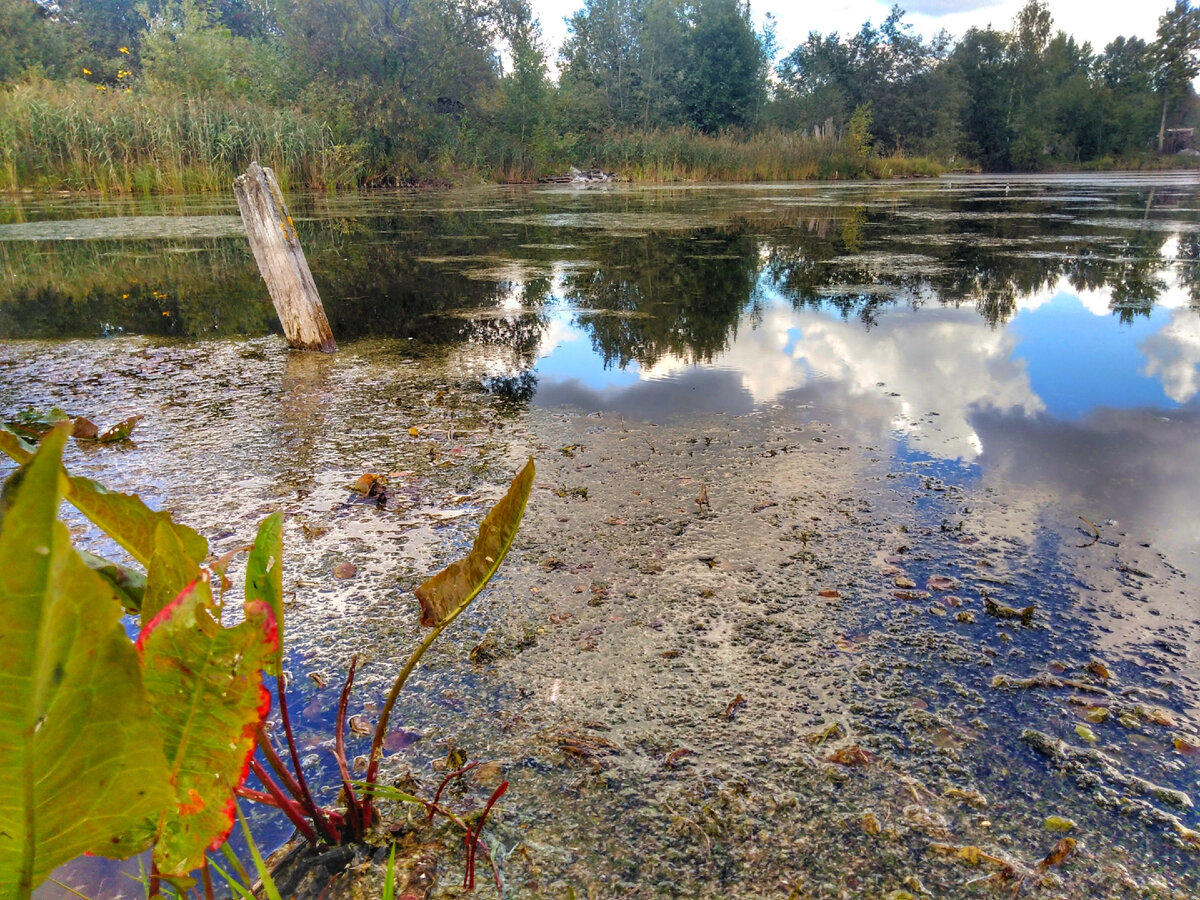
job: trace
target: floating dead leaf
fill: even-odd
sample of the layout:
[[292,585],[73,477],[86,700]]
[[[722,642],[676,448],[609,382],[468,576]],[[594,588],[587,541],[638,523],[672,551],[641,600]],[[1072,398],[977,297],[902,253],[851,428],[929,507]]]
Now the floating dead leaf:
[[1110,709],[1103,707],[1097,707],[1086,710],[1084,717],[1090,723],[1097,724],[1104,722],[1109,717]]
[[316,671],[312,671],[306,674],[311,679],[318,689],[323,689],[327,685],[322,673]]
[[896,588],[905,589],[912,589],[916,587],[916,583],[911,578],[900,576],[902,577],[897,577],[893,580],[893,584]]
[[99,431],[98,427],[92,422],[84,417],[80,416],[73,420],[73,425],[72,436],[79,440],[94,440],[98,437]]
[[745,705],[746,701],[743,695],[739,694],[727,705],[724,714],[724,718],[728,719],[732,719],[735,713],[741,706]]
[[334,577],[343,580],[353,578],[357,573],[357,566],[349,562],[341,562],[334,566],[332,572]]
[[364,473],[358,477],[354,484],[350,485],[349,489],[357,493],[370,497],[374,496],[387,486],[387,480],[385,476],[373,473]]
[[881,825],[876,815],[872,812],[868,811],[863,816],[861,820],[861,825],[863,832],[869,835],[878,835],[881,831]]
[[1039,870],[1045,870],[1054,866],[1061,865],[1071,854],[1076,846],[1076,840],[1069,837],[1064,837],[1056,843],[1050,852],[1038,865]]
[[1101,679],[1107,681],[1113,677],[1106,665],[1100,660],[1094,659],[1087,665],[1087,670],[1092,674]]
[[685,758],[694,752],[686,748],[680,748],[671,752],[665,759],[665,765],[669,768],[675,768],[679,766]]
[[1174,748],[1181,754],[1193,756],[1200,755],[1200,739],[1193,736],[1184,736],[1180,735],[1175,737],[1173,741]]
[[774,501],[764,501],[753,506],[751,511],[756,513],[772,507],[777,507],[778,503]]
[[1177,724],[1174,717],[1166,710],[1159,707],[1146,707],[1138,705],[1135,710],[1138,716],[1147,722],[1171,728],[1175,728]]
[[840,598],[840,594],[836,589],[821,590],[818,595],[823,598],[835,599]]
[[357,735],[373,735],[374,731],[373,727],[367,720],[365,716],[360,715],[350,716],[348,724],[351,733]]
[[1083,740],[1090,743],[1094,743],[1098,742],[1098,738],[1093,730],[1089,726],[1082,724],[1075,726],[1075,733]]
[[409,436],[417,437],[420,433],[420,429],[416,426],[413,426],[408,429]]
[[936,575],[930,577],[927,582],[927,589],[931,591],[943,592],[951,590],[957,586],[957,580],[948,576]]
[[826,761],[845,766],[868,766],[873,758],[873,754],[857,745],[851,745],[839,749],[826,757]]

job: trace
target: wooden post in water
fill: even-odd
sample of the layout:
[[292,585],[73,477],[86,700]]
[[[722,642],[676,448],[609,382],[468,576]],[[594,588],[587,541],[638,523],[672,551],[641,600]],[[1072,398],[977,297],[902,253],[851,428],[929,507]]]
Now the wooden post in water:
[[279,186],[272,169],[261,167],[256,160],[234,183],[234,191],[254,255],[273,301],[289,346],[295,349],[334,352],[337,347],[317,290]]

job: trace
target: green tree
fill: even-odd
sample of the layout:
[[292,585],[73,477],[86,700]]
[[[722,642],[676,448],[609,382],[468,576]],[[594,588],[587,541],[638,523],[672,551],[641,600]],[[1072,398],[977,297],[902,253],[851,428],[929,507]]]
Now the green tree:
[[50,77],[61,78],[73,73],[78,74],[77,62],[78,56],[77,35],[64,23],[52,17],[45,7],[31,0],[0,0],[0,82],[14,81],[30,71],[38,71]]
[[689,36],[690,50],[689,58],[691,82],[689,86],[687,106],[691,123],[705,131],[712,132],[728,127],[745,127],[751,125],[765,95],[765,85],[762,80],[763,49],[751,23],[749,5],[738,0],[697,0],[692,10]]
[[1200,72],[1200,10],[1194,9],[1188,0],[1177,0],[1173,7],[1160,17],[1157,32],[1157,38],[1152,50],[1154,88],[1160,95],[1162,106],[1158,136],[1158,151],[1163,151],[1169,107],[1191,92],[1191,82]]

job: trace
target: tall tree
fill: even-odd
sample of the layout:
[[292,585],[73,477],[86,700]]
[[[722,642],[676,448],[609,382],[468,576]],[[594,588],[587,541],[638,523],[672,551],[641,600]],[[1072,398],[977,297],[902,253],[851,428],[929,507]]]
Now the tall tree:
[[689,32],[691,82],[688,93],[688,107],[691,123],[703,130],[711,132],[728,127],[743,127],[751,125],[765,95],[765,85],[762,80],[763,49],[751,23],[749,4],[736,0],[696,0],[691,13],[691,28]]
[[1161,96],[1162,108],[1158,137],[1158,151],[1163,151],[1169,105],[1189,93],[1192,80],[1200,73],[1200,10],[1193,9],[1189,0],[1177,0],[1174,6],[1160,17],[1157,32],[1157,38],[1152,50],[1155,88]]

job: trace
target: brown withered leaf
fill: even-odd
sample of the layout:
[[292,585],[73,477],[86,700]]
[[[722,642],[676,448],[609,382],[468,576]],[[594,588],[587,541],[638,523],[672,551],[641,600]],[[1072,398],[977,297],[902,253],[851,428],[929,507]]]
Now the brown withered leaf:
[[95,440],[99,434],[99,430],[97,426],[87,418],[80,416],[73,419],[72,437],[81,440]]
[[436,627],[446,624],[464,610],[492,577],[513,541],[525,508],[535,475],[535,466],[532,457],[514,479],[507,493],[485,517],[470,553],[463,559],[455,562],[417,588],[415,592],[421,606],[421,626]]
[[856,745],[852,745],[840,748],[825,758],[827,761],[846,766],[866,766],[872,761],[873,757],[871,753]]
[[1039,870],[1045,870],[1051,867],[1062,864],[1070,855],[1073,851],[1076,845],[1076,840],[1069,837],[1064,837],[1057,842],[1050,852],[1038,865]]

